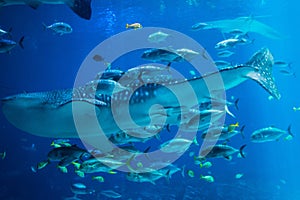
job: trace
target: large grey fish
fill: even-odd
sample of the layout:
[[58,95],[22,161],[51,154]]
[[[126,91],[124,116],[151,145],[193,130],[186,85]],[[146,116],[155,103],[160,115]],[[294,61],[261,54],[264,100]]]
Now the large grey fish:
[[[172,82],[169,81],[162,84],[146,84],[138,88],[131,97],[127,91],[117,93],[112,97],[103,95],[103,97],[100,95],[97,101],[104,102],[103,104],[93,104],[92,101],[87,101],[82,97],[86,95],[84,87],[64,90],[33,93],[25,93],[7,97],[2,99],[2,106],[3,112],[6,117],[13,125],[22,130],[38,136],[60,138],[79,138],[73,116],[72,106],[81,110],[78,114],[80,119],[81,133],[85,134],[89,137],[98,136],[99,130],[99,126],[95,127],[91,122],[91,113],[96,111],[99,122],[104,133],[108,136],[117,132],[121,131],[119,127],[115,122],[114,117],[121,119],[123,129],[132,129],[132,123],[127,122],[124,108],[128,111],[128,98],[130,112],[133,121],[141,126],[148,126],[152,120],[149,116],[149,111],[154,105],[158,104],[167,109],[167,113],[168,109],[181,108],[178,100],[172,91],[179,91],[182,99],[191,99],[192,95],[197,95],[198,103],[205,101],[210,94],[207,89],[206,80],[213,80],[221,75],[225,86],[217,84],[213,87],[215,91],[224,89],[227,90],[239,85],[249,79],[254,80],[273,96],[279,100],[280,95],[276,87],[272,74],[273,57],[268,49],[264,48],[254,54],[250,61],[242,65],[222,69],[217,72],[212,72],[201,77],[197,77],[189,80],[176,81]],[[178,115],[164,116],[167,117],[166,124],[174,125],[178,125],[180,117],[180,111]],[[155,117],[159,118],[166,113],[156,113]],[[81,96],[75,101],[73,101],[73,90],[75,96]],[[187,85],[192,87],[195,92],[187,90]],[[196,105],[183,105],[189,108]],[[114,103],[113,111],[110,107]],[[191,101],[187,101],[186,104],[191,104]],[[113,117],[112,111],[115,112]],[[168,88],[162,86],[168,86]]]
[[0,0],[0,8],[1,6],[18,5],[27,5],[35,9],[36,9],[42,4],[65,4],[69,6],[76,14],[82,18],[86,19],[90,19],[91,17],[91,0]]
[[40,169],[44,167],[51,162],[55,162],[53,161],[59,162],[58,165],[60,167],[65,167],[69,165],[74,161],[76,161],[83,158],[89,157],[91,155],[85,150],[80,148],[75,145],[73,145],[69,147],[61,147],[55,148],[48,153],[47,158],[48,158],[47,161],[41,162],[38,165],[38,169]]
[[230,146],[226,145],[222,145],[218,144],[220,145],[210,146],[204,149],[200,152],[200,154],[199,158],[195,158],[202,160],[206,158],[224,158],[230,161],[232,154],[237,153],[239,153],[244,159],[245,157],[243,150],[246,146],[246,145],[241,146],[239,149],[236,149]]
[[251,141],[256,143],[260,143],[272,141],[276,141],[280,139],[281,137],[285,135],[289,135],[293,137],[293,135],[291,131],[291,126],[289,126],[287,130],[284,130],[274,127],[271,126],[271,127],[264,128],[254,131],[251,136]]

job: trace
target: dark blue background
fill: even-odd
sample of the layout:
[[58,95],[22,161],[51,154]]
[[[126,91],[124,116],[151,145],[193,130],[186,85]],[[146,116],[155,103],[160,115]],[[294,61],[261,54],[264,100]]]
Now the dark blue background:
[[[96,189],[96,194],[81,196],[82,199],[105,199],[99,192],[104,189],[112,189],[122,194],[123,199],[152,199],[148,195],[160,195],[164,199],[188,199],[188,195],[195,199],[300,199],[299,182],[300,175],[299,146],[300,112],[293,112],[292,106],[300,107],[299,82],[299,25],[298,18],[299,6],[297,1],[270,0],[245,2],[241,0],[222,0],[199,1],[195,0],[121,1],[112,0],[102,1],[93,0],[92,5],[93,14],[90,21],[81,19],[64,5],[42,5],[36,11],[26,6],[9,6],[0,9],[0,26],[4,29],[12,28],[13,39],[17,41],[20,37],[25,36],[24,51],[19,47],[14,48],[10,54],[1,54],[0,98],[25,91],[33,92],[72,87],[77,71],[86,55],[98,44],[110,36],[125,30],[126,23],[140,22],[144,26],[170,28],[188,35],[204,46],[213,58],[217,59],[214,44],[223,39],[220,31],[212,30],[195,32],[190,29],[195,22],[233,18],[241,16],[270,16],[257,19],[282,33],[286,38],[279,40],[273,40],[254,33],[248,34],[256,41],[251,45],[238,47],[234,56],[229,59],[236,63],[244,63],[255,51],[265,46],[271,50],[275,58],[291,61],[297,77],[285,76],[277,72],[275,76],[278,87],[282,95],[281,100],[268,100],[268,94],[253,81],[248,81],[227,92],[228,98],[232,95],[240,99],[239,110],[235,112],[237,119],[227,118],[227,123],[236,123],[245,124],[246,139],[242,140],[238,135],[229,143],[236,147],[246,143],[247,159],[234,158],[231,162],[221,159],[213,160],[213,167],[207,170],[200,169],[187,154],[174,163],[181,168],[185,162],[187,168],[195,171],[195,178],[181,177],[180,173],[174,175],[169,184],[163,179],[157,181],[157,186],[149,183],[139,184],[127,181],[121,172],[115,175],[104,175],[105,183],[91,182],[91,174],[84,179],[78,178],[70,167],[68,174],[61,174],[53,163],[37,173],[33,173],[30,168],[45,158],[50,148],[51,139],[33,136],[14,128],[0,113],[0,151],[7,151],[7,157],[0,161],[0,199],[6,200],[29,199],[33,200],[48,199],[62,199],[72,194],[69,188],[72,182],[83,182],[89,187]],[[250,143],[249,136],[254,130],[272,125],[285,129],[292,123],[292,132],[297,136],[291,141],[282,141],[259,144]],[[42,23],[50,24],[57,20],[69,23],[73,28],[73,33],[62,36],[55,35],[50,31],[43,31]],[[210,170],[216,181],[210,184],[199,179],[200,174],[207,174]],[[138,62],[134,56],[125,65],[135,66]],[[244,173],[243,177],[238,180],[233,177],[237,173]],[[81,144],[78,139],[71,142]],[[188,74],[183,67],[182,72]],[[285,184],[279,180],[286,180]]]

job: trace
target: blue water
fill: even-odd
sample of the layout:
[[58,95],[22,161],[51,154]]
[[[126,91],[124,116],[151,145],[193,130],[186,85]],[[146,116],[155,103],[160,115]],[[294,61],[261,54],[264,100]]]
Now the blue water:
[[[18,93],[43,91],[73,87],[77,71],[87,54],[98,44],[113,35],[125,31],[126,23],[140,22],[144,27],[164,27],[184,33],[200,43],[214,59],[218,59],[214,45],[223,38],[219,30],[192,31],[191,26],[198,22],[234,18],[242,16],[266,16],[257,19],[275,29],[285,36],[282,40],[275,40],[253,33],[248,34],[255,39],[253,44],[237,47],[236,54],[228,59],[234,63],[245,63],[253,53],[263,47],[268,47],[276,59],[285,60],[292,63],[296,76],[286,76],[278,72],[274,74],[278,88],[282,96],[280,100],[268,100],[269,94],[253,81],[248,81],[226,92],[228,97],[233,96],[240,99],[239,110],[233,110],[238,119],[227,117],[225,122],[245,124],[245,140],[237,135],[229,144],[237,148],[243,144],[248,144],[245,150],[247,155],[245,159],[234,158],[230,162],[223,159],[212,159],[213,166],[208,169],[200,169],[186,153],[173,164],[181,167],[185,164],[186,168],[195,171],[195,177],[182,177],[180,172],[173,175],[169,183],[163,178],[157,181],[155,186],[150,183],[136,183],[127,181],[124,173],[120,172],[114,175],[102,174],[105,179],[104,183],[91,181],[92,174],[80,179],[70,166],[68,174],[61,173],[53,163],[36,173],[30,169],[45,158],[51,149],[50,144],[53,139],[34,136],[17,129],[6,120],[2,113],[0,115],[1,127],[0,142],[0,152],[7,151],[6,159],[0,161],[0,200],[23,200],[62,199],[73,195],[70,189],[71,183],[80,182],[97,191],[92,195],[78,195],[82,199],[107,199],[99,193],[103,190],[113,190],[121,194],[123,199],[250,199],[264,200],[262,199],[295,200],[300,199],[299,183],[300,173],[299,149],[300,111],[296,112],[291,108],[300,106],[299,64],[299,38],[300,30],[298,20],[299,5],[297,1],[268,0],[252,1],[232,0],[224,1],[218,0],[202,1],[198,0],[116,1],[103,1],[93,0],[92,5],[92,20],[85,20],[80,18],[64,5],[41,5],[36,11],[27,6],[8,6],[0,9],[0,26],[4,29],[12,28],[12,39],[16,41],[25,35],[24,50],[17,46],[8,54],[1,54],[0,98]],[[257,129],[272,125],[285,129],[291,124],[295,138],[290,141],[278,141],[258,144],[249,142],[251,133]],[[68,22],[73,28],[73,33],[60,36],[48,31],[43,31],[42,23],[51,24],[56,21]],[[132,55],[128,60],[122,60],[117,64],[123,64],[125,68],[137,66],[141,62]],[[200,174],[210,174],[214,176],[215,182],[209,183],[199,179]],[[245,175],[240,179],[235,178],[237,172]],[[72,142],[82,146],[80,140],[73,139]],[[188,75],[183,66],[182,73]]]

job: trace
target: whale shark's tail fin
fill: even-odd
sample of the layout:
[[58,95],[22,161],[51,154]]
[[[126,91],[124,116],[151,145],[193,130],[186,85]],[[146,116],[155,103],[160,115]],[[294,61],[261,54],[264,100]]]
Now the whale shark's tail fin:
[[272,69],[274,61],[273,57],[269,50],[270,49],[264,48],[254,54],[251,58],[245,65],[254,68],[254,71],[248,74],[247,76],[257,82],[264,88],[274,97],[278,99],[280,99],[281,96],[275,84],[274,77],[273,79]]
[[92,14],[91,7],[91,0],[69,0],[66,4],[79,16],[82,18],[87,19],[89,20],[91,17],[91,12]]

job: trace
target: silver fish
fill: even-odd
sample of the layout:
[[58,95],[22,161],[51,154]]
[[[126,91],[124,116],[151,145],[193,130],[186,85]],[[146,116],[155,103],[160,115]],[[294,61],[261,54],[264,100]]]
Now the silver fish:
[[274,62],[274,66],[282,68],[291,68],[291,64],[293,64],[291,62],[287,62],[282,60],[275,60]]
[[169,63],[176,62],[180,62],[184,61],[184,58],[179,54],[177,52],[173,50],[163,49],[155,49],[156,48],[148,50],[147,50],[142,54],[141,58],[154,62],[165,62]]
[[256,143],[260,143],[272,141],[276,141],[280,139],[281,137],[285,135],[289,135],[293,137],[293,135],[291,131],[291,126],[289,126],[287,130],[283,130],[278,128],[273,127],[269,127],[260,129],[253,132],[251,136],[251,141]]
[[152,43],[157,43],[164,42],[170,35],[166,33],[159,31],[154,33],[153,33],[148,36],[148,41]]
[[78,195],[79,194],[83,195],[87,194],[91,194],[95,192],[95,190],[87,188],[84,184],[80,183],[75,183],[71,185],[71,190],[74,194]]
[[[124,109],[128,109],[127,103],[130,95],[125,92],[120,92],[111,97],[105,97],[96,100],[105,103],[101,105],[94,105],[90,102],[82,101],[72,101],[73,97],[73,91],[78,93],[79,96],[84,94],[84,90],[76,88],[72,90],[64,90],[34,93],[25,93],[7,97],[2,99],[2,109],[5,116],[13,125],[22,130],[38,136],[58,138],[78,138],[78,134],[75,125],[72,108],[76,107],[81,110],[78,114],[82,122],[81,127],[82,133],[90,137],[98,136],[99,128],[90,123],[91,117],[91,112],[96,112],[103,131],[108,136],[117,132],[121,131],[119,127],[116,123],[112,115],[111,102],[115,103],[114,111],[119,119],[124,119],[127,115],[124,116]],[[205,82],[206,78],[213,79],[221,74],[224,84],[226,90],[235,87],[249,79],[256,81],[275,98],[279,99],[280,95],[276,87],[272,74],[273,57],[268,49],[264,48],[253,55],[249,61],[243,65],[225,68],[215,72],[207,74],[202,77],[198,77],[188,80],[169,82],[170,81],[160,84],[146,84],[138,88],[131,96],[129,103],[132,119],[141,126],[148,126],[151,120],[148,112],[154,104],[159,104],[167,110],[172,110],[181,106],[176,97],[171,91],[180,91],[180,94],[183,99],[190,99],[192,95],[196,94],[199,102],[205,101],[206,97],[210,95]],[[166,124],[177,125],[180,118],[180,113],[176,115],[167,116]],[[123,129],[132,129],[132,123],[128,123],[126,119],[121,121]],[[191,94],[186,88],[187,84],[191,85],[196,93]],[[216,85],[214,89],[218,90],[224,87],[221,85]],[[164,115],[158,112],[155,117],[160,117]],[[185,106],[190,107],[195,105],[187,105],[191,102],[187,101]],[[169,89],[162,86],[167,85]]]
[[110,190],[104,190],[100,192],[101,194],[109,198],[121,198],[122,196],[122,195],[114,191]]
[[218,57],[229,57],[234,54],[234,52],[226,50],[218,52]]
[[231,48],[236,46],[237,45],[242,45],[249,44],[253,42],[253,40],[250,40],[246,38],[230,38],[225,40],[224,40],[217,43],[215,46],[216,49],[221,50]]
[[58,34],[60,35],[72,33],[73,29],[72,28],[69,24],[62,22],[58,22],[54,23],[48,26],[44,24],[43,25],[45,30],[49,29],[53,31],[53,32]]
[[1,6],[20,5],[27,5],[34,9],[36,9],[42,4],[65,4],[69,6],[77,15],[84,19],[90,19],[91,17],[91,0],[1,0],[0,3],[0,8]]
[[91,158],[87,160],[86,160],[81,164],[79,169],[78,170],[84,173],[89,173],[104,172],[108,172],[112,170],[113,169],[104,164],[96,158]]
[[132,172],[128,172],[126,176],[127,180],[134,182],[138,182],[142,183],[145,182],[149,182],[153,184],[154,185],[156,184],[155,181],[163,177],[167,178],[168,180],[169,176],[169,171],[165,174],[161,172],[157,171],[153,171],[151,172],[138,173]]
[[233,64],[229,62],[221,60],[218,60],[214,62],[216,66],[220,69],[224,68],[227,67],[225,68],[232,67],[233,67]]

